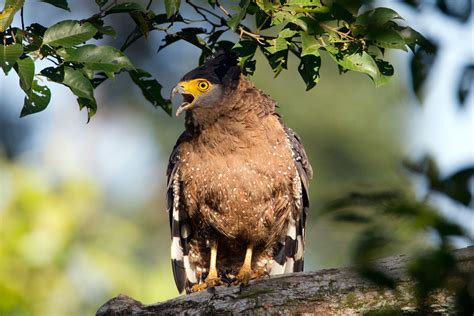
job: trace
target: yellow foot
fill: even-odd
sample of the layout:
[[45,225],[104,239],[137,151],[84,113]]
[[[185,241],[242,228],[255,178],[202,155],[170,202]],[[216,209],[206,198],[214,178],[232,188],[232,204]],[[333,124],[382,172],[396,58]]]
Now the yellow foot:
[[243,286],[247,285],[252,278],[252,272],[250,268],[250,267],[243,266],[240,270],[236,277],[236,279],[233,283],[236,285],[242,284]]
[[257,270],[252,272],[251,280],[252,279],[257,279],[262,277],[265,276],[269,275],[268,271],[264,268],[260,268]]
[[193,285],[192,289],[190,290],[193,292],[198,292],[203,290],[207,288],[212,288],[222,284],[222,282],[218,276],[217,277],[217,273],[211,273],[213,274],[209,274],[207,278],[205,279],[203,283]]
[[203,282],[203,283],[193,285],[191,289],[191,292],[198,292],[203,290],[207,288],[207,284]]

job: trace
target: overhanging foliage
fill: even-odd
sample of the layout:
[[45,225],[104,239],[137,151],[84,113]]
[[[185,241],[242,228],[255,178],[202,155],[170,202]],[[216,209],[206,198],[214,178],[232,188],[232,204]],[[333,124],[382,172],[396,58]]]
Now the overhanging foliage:
[[[20,87],[26,94],[21,116],[39,112],[46,108],[52,98],[48,85],[40,83],[39,77],[46,77],[49,81],[67,86],[77,98],[79,106],[87,109],[89,120],[96,112],[98,106],[93,92],[101,83],[121,72],[129,72],[132,80],[142,91],[146,99],[154,105],[162,107],[167,113],[171,114],[171,101],[161,96],[161,84],[154,79],[147,70],[135,69],[133,63],[123,52],[141,37],[147,37],[150,32],[164,32],[165,36],[158,51],[179,41],[187,42],[201,49],[200,63],[219,49],[235,50],[239,55],[242,66],[246,74],[251,75],[255,71],[256,63],[254,56],[258,48],[263,52],[276,77],[287,65],[288,55],[293,53],[300,61],[298,70],[308,90],[318,83],[322,52],[327,53],[338,66],[341,72],[354,71],[366,74],[378,85],[386,83],[394,73],[393,66],[383,57],[386,49],[415,50],[418,45],[429,52],[431,45],[419,33],[404,24],[401,16],[390,8],[371,8],[369,1],[315,0],[295,0],[281,1],[259,0],[254,1],[244,0],[232,4],[211,0],[206,3],[190,0],[166,0],[160,12],[155,12],[152,7],[153,1],[149,1],[146,7],[137,2],[120,2],[109,0],[96,0],[98,13],[80,20],[68,20],[58,21],[48,27],[36,23],[26,26],[23,19],[24,1],[7,0],[0,16],[0,65],[6,75],[14,68],[20,78]],[[112,26],[105,24],[105,17],[116,14],[129,15],[134,22],[131,33],[119,49],[107,45],[91,44],[92,39],[100,40],[107,36],[115,36],[116,32]],[[67,0],[46,0],[42,2],[70,12]],[[240,37],[234,42],[220,39],[227,32],[236,32]],[[52,66],[39,70],[35,68],[36,61],[45,59],[51,62]],[[21,26],[12,25],[14,15],[21,13]],[[200,16],[201,20],[193,20],[185,15]]]

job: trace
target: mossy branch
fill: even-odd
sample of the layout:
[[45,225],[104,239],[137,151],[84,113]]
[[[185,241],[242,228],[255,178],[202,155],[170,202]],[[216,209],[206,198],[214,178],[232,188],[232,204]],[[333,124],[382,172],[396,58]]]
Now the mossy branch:
[[[124,295],[120,295],[108,301],[97,312],[96,316],[108,316],[129,315],[133,316],[215,314],[292,314],[309,313],[317,315],[356,315],[369,312],[388,312],[400,314],[420,313],[425,314],[453,314],[457,305],[453,292],[447,289],[441,289],[432,294],[422,311],[418,306],[413,291],[416,283],[409,278],[406,272],[406,266],[409,259],[403,255],[385,258],[375,263],[377,268],[384,271],[396,280],[397,286],[394,290],[382,288],[359,276],[354,267],[350,268],[328,269],[318,271],[279,276],[252,281],[248,287],[242,288],[236,286],[228,287],[219,287],[211,291],[205,291],[184,296],[160,303],[145,305]],[[472,291],[474,287],[474,246],[454,251],[459,271],[464,277],[452,275],[452,283],[463,282]]]

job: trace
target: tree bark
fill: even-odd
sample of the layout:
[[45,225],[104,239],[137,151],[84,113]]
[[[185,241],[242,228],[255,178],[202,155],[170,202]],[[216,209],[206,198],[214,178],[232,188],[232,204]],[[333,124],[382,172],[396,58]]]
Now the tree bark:
[[[440,289],[431,295],[428,304],[423,311],[417,310],[416,300],[413,294],[414,282],[406,275],[407,256],[401,255],[383,259],[377,262],[376,267],[386,272],[397,281],[397,287],[393,290],[382,288],[363,278],[352,268],[327,269],[314,272],[298,273],[265,278],[253,281],[246,287],[233,286],[229,287],[222,287],[178,297],[161,303],[146,305],[124,295],[120,295],[108,301],[97,312],[96,316],[109,316],[128,315],[135,316],[168,315],[234,314],[303,314],[308,313],[318,315],[354,315],[379,310],[410,314],[416,313],[431,314],[452,314],[455,306],[455,300],[452,293],[446,289]],[[454,251],[458,268],[468,279],[461,280],[467,284],[471,296],[474,289],[474,246]]]

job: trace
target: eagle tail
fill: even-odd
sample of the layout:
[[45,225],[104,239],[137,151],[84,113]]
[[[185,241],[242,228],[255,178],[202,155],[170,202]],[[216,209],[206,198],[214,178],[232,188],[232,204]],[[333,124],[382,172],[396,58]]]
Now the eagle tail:
[[178,178],[179,177],[175,176],[172,183],[173,201],[173,205],[171,206],[172,212],[170,219],[172,240],[171,245],[171,257],[172,269],[176,285],[179,293],[182,293],[185,288],[187,293],[189,293],[192,287],[197,281],[196,267],[189,261],[189,243],[192,233],[192,228],[190,219],[186,212],[180,210],[179,204],[180,188]]
[[296,220],[292,217],[290,217],[286,233],[280,240],[277,247],[271,268],[270,275],[275,275],[296,272],[302,272],[304,265],[304,227],[303,223],[304,219],[300,217],[300,218]]

